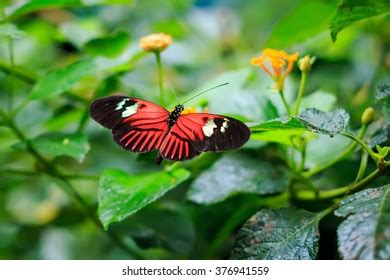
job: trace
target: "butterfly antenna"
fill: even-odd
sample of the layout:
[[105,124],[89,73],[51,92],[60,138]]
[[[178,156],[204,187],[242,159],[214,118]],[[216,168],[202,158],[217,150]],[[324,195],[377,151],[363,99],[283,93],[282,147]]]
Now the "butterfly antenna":
[[169,81],[167,81],[167,83],[169,87],[173,93],[175,97],[175,99],[177,99],[177,95],[174,89],[171,85]]
[[187,102],[205,93],[215,89],[219,87],[225,86],[225,85],[229,84],[228,82],[221,84],[220,84],[204,91],[197,94],[188,99],[181,104],[183,105]]

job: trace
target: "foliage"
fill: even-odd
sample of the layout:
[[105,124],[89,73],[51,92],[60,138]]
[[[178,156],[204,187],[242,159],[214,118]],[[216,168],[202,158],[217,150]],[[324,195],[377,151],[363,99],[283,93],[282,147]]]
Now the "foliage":
[[[352,1],[230,1],[222,6],[216,1],[169,0],[161,6],[161,1],[53,0],[33,0],[18,4],[10,0],[0,4],[0,216],[0,259],[229,259],[390,259],[389,187],[390,161],[390,106],[388,62],[389,3],[383,0]],[[198,112],[206,111],[236,118],[246,123],[251,131],[250,140],[237,151],[204,154],[190,161],[155,165],[156,152],[135,155],[117,147],[108,131],[91,121],[88,108],[95,98],[120,92],[163,105],[169,109],[200,92],[227,82],[227,86],[217,88],[189,101],[185,105]]]
[[257,213],[248,220],[240,230],[237,236],[237,240],[232,252],[232,259],[312,259],[316,257],[318,250],[318,242],[319,236],[318,223],[323,214],[321,213],[317,215],[303,210],[280,209],[274,210],[269,210],[265,209]]

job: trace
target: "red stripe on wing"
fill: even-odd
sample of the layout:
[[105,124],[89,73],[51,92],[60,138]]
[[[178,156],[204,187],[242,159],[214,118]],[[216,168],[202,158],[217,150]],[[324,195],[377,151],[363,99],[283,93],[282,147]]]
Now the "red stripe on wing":
[[124,96],[110,96],[95,100],[90,106],[91,115],[97,122],[108,128],[112,129],[113,137],[118,144],[124,148],[134,152],[147,152],[153,150],[159,149],[162,142],[168,130],[167,120],[169,116],[169,111],[162,107],[154,103],[140,99]]

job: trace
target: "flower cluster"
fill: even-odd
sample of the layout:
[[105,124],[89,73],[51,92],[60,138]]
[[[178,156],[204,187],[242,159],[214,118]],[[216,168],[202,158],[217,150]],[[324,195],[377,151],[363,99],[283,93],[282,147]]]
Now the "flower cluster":
[[141,38],[139,43],[140,47],[144,49],[145,51],[154,52],[160,52],[168,47],[172,42],[172,36],[168,34],[162,33],[155,33],[148,35]]
[[264,49],[261,55],[257,57],[253,57],[251,60],[252,65],[260,67],[275,81],[276,91],[282,91],[284,87],[284,81],[286,77],[292,70],[294,62],[298,60],[298,52],[290,55],[285,52],[286,51],[281,50],[277,50],[266,48],[268,49]]

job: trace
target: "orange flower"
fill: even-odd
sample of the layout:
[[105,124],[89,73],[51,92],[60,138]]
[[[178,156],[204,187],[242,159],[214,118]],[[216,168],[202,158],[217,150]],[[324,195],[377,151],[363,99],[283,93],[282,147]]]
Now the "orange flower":
[[139,44],[141,48],[142,48],[146,51],[155,52],[160,52],[168,47],[172,42],[172,36],[168,34],[162,33],[155,33],[142,37]]
[[298,52],[290,55],[285,52],[286,51],[281,50],[277,50],[266,48],[268,49],[264,49],[261,55],[257,57],[253,57],[251,60],[251,64],[255,66],[261,67],[275,82],[276,90],[278,91],[282,91],[284,86],[284,81],[286,77],[292,70],[294,62],[298,60]]

